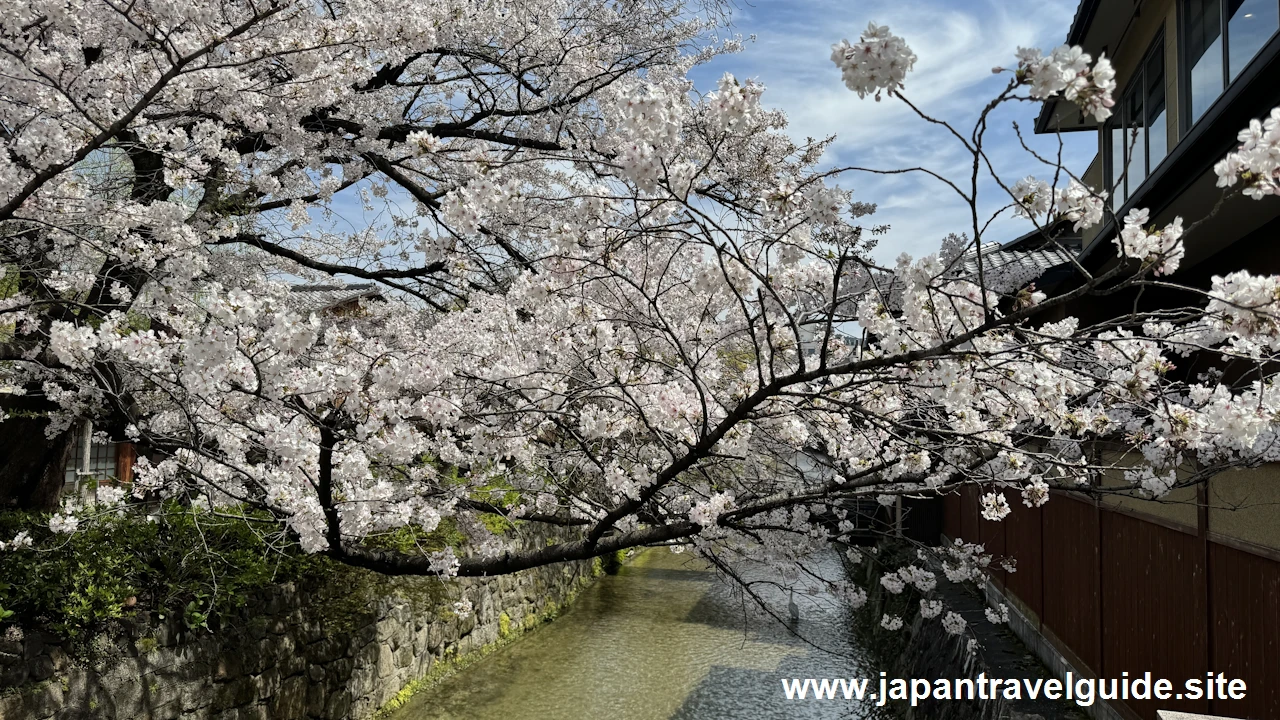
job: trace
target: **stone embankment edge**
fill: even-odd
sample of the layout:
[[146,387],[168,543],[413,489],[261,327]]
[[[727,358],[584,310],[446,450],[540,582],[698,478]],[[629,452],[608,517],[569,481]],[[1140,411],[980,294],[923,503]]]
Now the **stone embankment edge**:
[[535,630],[554,620],[575,603],[580,594],[597,580],[603,573],[598,558],[594,561],[592,573],[576,581],[576,586],[569,589],[563,602],[552,605],[537,615],[529,615],[525,621],[494,641],[464,654],[454,655],[435,663],[427,674],[410,682],[400,689],[394,697],[370,716],[368,720],[386,720],[416,696],[438,685],[445,680],[463,671],[497,651],[522,639]]
[[[177,617],[160,620],[139,616],[136,621],[93,639],[94,653],[82,657],[63,641],[36,631],[24,633],[12,626],[0,640],[0,720],[365,720],[429,686],[457,668],[468,665],[523,632],[560,614],[604,568],[602,562],[584,560],[532,569],[508,576],[460,579],[443,584],[427,579],[367,583],[363,592],[337,590],[338,599],[352,596],[340,613],[316,612],[316,596],[287,582],[254,598],[245,615],[218,632],[186,630]],[[531,544],[548,544],[559,539],[548,531],[530,533],[523,539]],[[463,598],[470,600],[474,611],[466,617],[451,612],[452,603]]]

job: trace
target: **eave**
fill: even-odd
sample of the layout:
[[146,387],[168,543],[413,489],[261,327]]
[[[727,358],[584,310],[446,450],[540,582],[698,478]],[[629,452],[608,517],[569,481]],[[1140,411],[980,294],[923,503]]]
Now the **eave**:
[[[1105,53],[1111,56],[1127,34],[1133,19],[1141,10],[1141,0],[1126,3],[1115,0],[1105,3],[1101,0],[1081,0],[1065,41],[1067,45],[1081,47],[1095,59]],[[1071,132],[1096,130],[1098,122],[1084,116],[1074,104],[1059,97],[1044,102],[1034,125],[1034,131],[1039,134],[1054,132]]]

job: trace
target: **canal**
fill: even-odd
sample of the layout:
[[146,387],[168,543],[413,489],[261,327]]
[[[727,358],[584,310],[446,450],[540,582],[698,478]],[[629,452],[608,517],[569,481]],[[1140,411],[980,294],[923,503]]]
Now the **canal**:
[[[850,610],[820,587],[804,588],[794,596],[801,618],[789,627],[758,612],[745,612],[741,596],[696,558],[654,548],[641,554],[614,576],[606,576],[593,583],[564,616],[419,694],[393,715],[393,720],[573,720],[603,718],[614,720],[686,720],[828,718],[873,718],[872,708],[845,701],[787,701],[781,690],[781,678],[876,676],[865,653],[851,642]],[[834,553],[814,560],[810,568],[823,577],[837,577],[841,567]],[[788,618],[788,595],[773,589],[768,597],[778,616]]]

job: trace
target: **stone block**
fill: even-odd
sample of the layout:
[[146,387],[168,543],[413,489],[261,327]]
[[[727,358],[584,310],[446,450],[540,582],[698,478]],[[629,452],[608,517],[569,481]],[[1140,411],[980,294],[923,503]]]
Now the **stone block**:
[[350,691],[342,690],[332,694],[329,698],[324,709],[323,717],[326,720],[347,720],[352,704],[352,696]]
[[155,676],[149,676],[144,680],[146,684],[142,693],[142,705],[151,711],[152,720],[174,720],[180,715],[182,710],[181,685],[166,678],[159,678]]
[[436,621],[429,624],[428,647],[433,654],[438,654],[444,641],[444,622]]
[[318,681],[314,681],[307,687],[306,713],[309,718],[319,717],[324,713],[325,705],[328,695],[327,687]]
[[52,678],[56,669],[54,660],[48,653],[41,653],[30,658],[26,661],[27,677],[27,682],[40,682]]
[[0,719],[33,717],[33,714],[27,711],[26,693],[14,693],[6,695],[0,696]]
[[395,652],[395,668],[404,668],[408,667],[412,664],[414,657],[411,645],[407,644],[401,646]]
[[332,685],[344,685],[350,681],[355,667],[355,662],[353,659],[344,657],[333,661],[327,665],[327,675]]
[[26,662],[19,657],[16,661],[10,664],[0,664],[0,688],[18,687],[26,683],[28,678],[28,668]]
[[268,705],[270,717],[274,720],[299,720],[305,716],[307,703],[307,681],[305,677],[299,676],[288,678],[281,682],[278,690],[270,700]]
[[278,692],[282,682],[282,679],[277,672],[269,671],[257,676],[252,676],[252,680],[256,691],[256,696],[259,701],[267,701]]
[[325,638],[306,646],[302,653],[313,663],[327,663],[346,655],[349,648],[349,640],[345,637],[340,636]]
[[458,636],[462,637],[472,632],[478,623],[474,613],[459,619],[459,629]]
[[251,677],[240,676],[216,686],[213,691],[213,701],[212,705],[215,710],[226,710],[238,708],[249,704],[255,701],[257,697],[257,687]]
[[225,682],[244,675],[244,669],[240,653],[236,652],[229,652],[221,655],[217,660],[212,669],[212,679],[216,682]]
[[139,675],[119,676],[113,674],[102,678],[101,682],[104,688],[109,688],[115,718],[134,718],[143,716],[144,702],[144,693],[143,680]]
[[264,705],[257,704],[239,709],[237,713],[237,720],[273,720],[267,709]]
[[385,646],[378,647],[378,675],[380,679],[392,674],[392,670],[396,669],[396,657],[392,652],[392,648]]

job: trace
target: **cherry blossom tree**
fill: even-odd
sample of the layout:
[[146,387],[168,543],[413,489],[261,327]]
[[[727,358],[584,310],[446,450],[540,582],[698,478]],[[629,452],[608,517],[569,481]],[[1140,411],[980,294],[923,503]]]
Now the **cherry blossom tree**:
[[[869,169],[824,167],[824,142],[792,142],[782,113],[761,106],[762,84],[725,75],[714,92],[698,94],[686,73],[738,44],[710,40],[724,22],[719,9],[661,0],[247,2],[19,0],[0,11],[0,262],[4,269],[0,363],[8,447],[63,443],[79,418],[142,446],[133,496],[175,498],[218,514],[268,513],[309,551],[389,574],[487,575],[662,543],[699,552],[731,575],[742,560],[773,565],[788,579],[815,549],[856,529],[855,504],[981,488],[989,520],[1008,515],[1007,489],[1038,507],[1058,488],[1158,497],[1232,467],[1275,459],[1278,417],[1269,368],[1280,345],[1280,279],[1233,272],[1203,292],[1173,282],[1194,218],[1155,228],[1140,209],[1120,220],[1116,264],[1097,274],[1076,263],[1068,288],[1049,297],[1026,274],[985,266],[978,186],[993,178],[1014,212],[1056,244],[1064,227],[1094,227],[1112,214],[1105,194],[1050,160],[1043,177],[1005,183],[983,149],[993,109],[1062,95],[1099,120],[1108,116],[1115,84],[1110,64],[1073,48],[1019,51],[1006,83],[967,133],[925,113],[907,94],[915,53],[884,26],[833,47],[832,58],[852,92],[904,104],[923,121],[941,124],[973,161],[971,178],[929,173],[973,218],[933,254],[881,265],[870,251],[888,232],[835,181]],[[1264,199],[1276,189],[1280,113],[1242,132],[1242,146],[1218,166],[1224,189]],[[1179,288],[1187,300],[1177,308],[1130,312],[1091,327],[1059,312],[1074,300],[1148,287]],[[290,282],[378,282],[386,299],[334,318],[299,310]],[[469,537],[465,552],[398,553],[369,542],[399,527],[431,532],[447,517]],[[488,531],[483,513],[568,529],[562,542],[529,549]],[[947,580],[973,579],[993,560],[977,545],[938,550]],[[923,561],[884,576],[887,591],[932,593],[938,579]],[[46,454],[8,467],[3,492],[16,499],[56,461]],[[1253,371],[1184,378],[1174,364],[1194,354]],[[329,223],[349,196],[382,215],[367,228]],[[68,504],[49,521],[55,532],[75,532],[97,509]],[[1098,488],[1103,472],[1123,472],[1126,487]],[[921,614],[942,616],[942,603],[924,599]],[[943,625],[964,633],[961,616],[947,612]],[[1095,447],[1123,448],[1124,466]]]

